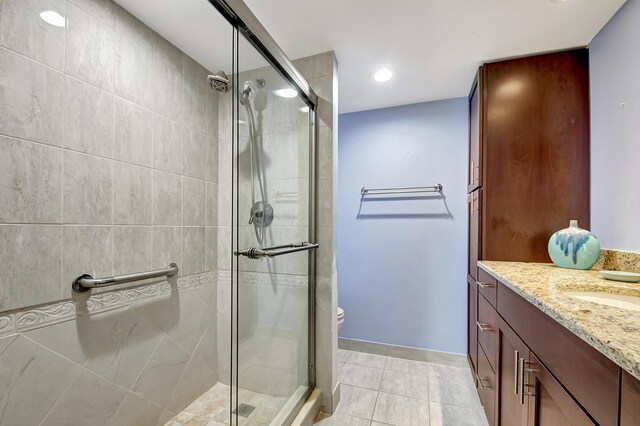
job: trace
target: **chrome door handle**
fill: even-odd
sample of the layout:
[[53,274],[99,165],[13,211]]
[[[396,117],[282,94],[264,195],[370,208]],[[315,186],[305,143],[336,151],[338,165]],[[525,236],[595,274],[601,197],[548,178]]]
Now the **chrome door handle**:
[[494,284],[490,283],[485,283],[479,282],[476,284],[482,288],[493,288],[494,286]]
[[260,259],[264,257],[274,257],[286,254],[316,249],[319,247],[319,244],[314,244],[307,242],[300,242],[298,243],[292,243],[284,245],[263,248],[253,247],[243,250],[234,251],[234,256],[245,256],[251,259]]

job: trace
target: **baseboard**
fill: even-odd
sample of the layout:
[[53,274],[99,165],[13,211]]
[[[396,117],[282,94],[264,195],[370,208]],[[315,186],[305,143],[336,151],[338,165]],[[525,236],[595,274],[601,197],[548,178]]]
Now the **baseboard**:
[[338,338],[338,349],[355,351],[394,357],[399,358],[428,362],[446,365],[464,367],[468,365],[466,355],[416,348],[400,346],[354,339]]

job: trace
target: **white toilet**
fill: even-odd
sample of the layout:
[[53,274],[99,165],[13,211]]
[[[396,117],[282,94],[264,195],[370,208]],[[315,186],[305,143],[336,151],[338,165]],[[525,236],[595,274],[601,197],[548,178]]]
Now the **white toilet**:
[[338,307],[337,309],[338,313],[337,318],[337,325],[339,331],[344,322],[344,311],[342,308]]

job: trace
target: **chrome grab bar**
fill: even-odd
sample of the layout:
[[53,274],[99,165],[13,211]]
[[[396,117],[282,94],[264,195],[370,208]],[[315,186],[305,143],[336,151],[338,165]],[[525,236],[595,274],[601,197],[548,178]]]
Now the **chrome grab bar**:
[[307,242],[301,242],[297,243],[293,243],[282,245],[262,248],[256,247],[251,247],[244,250],[234,251],[234,256],[245,256],[251,259],[259,259],[265,257],[274,257],[286,254],[315,249],[319,248],[319,244],[314,244]]
[[392,194],[415,193],[431,193],[436,192],[441,193],[443,188],[441,184],[437,184],[433,186],[400,187],[380,188],[373,188],[361,187],[361,196],[383,194]]
[[88,274],[84,274],[76,278],[73,282],[72,287],[75,292],[85,292],[91,289],[136,281],[159,277],[166,276],[173,276],[179,272],[178,264],[170,263],[167,267],[163,269],[137,273],[116,276],[103,278],[94,278]]

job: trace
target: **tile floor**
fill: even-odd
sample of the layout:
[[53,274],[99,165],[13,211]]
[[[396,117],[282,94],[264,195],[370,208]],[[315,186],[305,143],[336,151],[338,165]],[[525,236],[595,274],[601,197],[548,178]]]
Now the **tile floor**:
[[[405,426],[486,426],[487,422],[471,378],[471,374],[464,357],[448,356],[444,354],[404,351],[398,348],[393,356],[339,349],[339,379],[341,383],[341,401],[336,412],[331,417],[321,412],[314,424],[321,426],[377,426],[382,425]],[[164,426],[225,426],[229,424],[229,386],[218,383],[167,423]],[[269,425],[287,400],[281,396],[273,396],[242,389],[239,396],[241,401],[257,407],[248,418],[239,418],[239,426]]]
[[392,356],[375,354],[339,349],[339,378],[341,385],[341,400],[335,413],[331,417],[321,412],[314,424],[321,426],[365,426],[386,425],[403,426],[407,425],[428,426],[454,425],[459,426],[486,426],[487,422],[475,389],[470,371],[463,357],[443,356],[433,353],[424,360],[405,359]]

